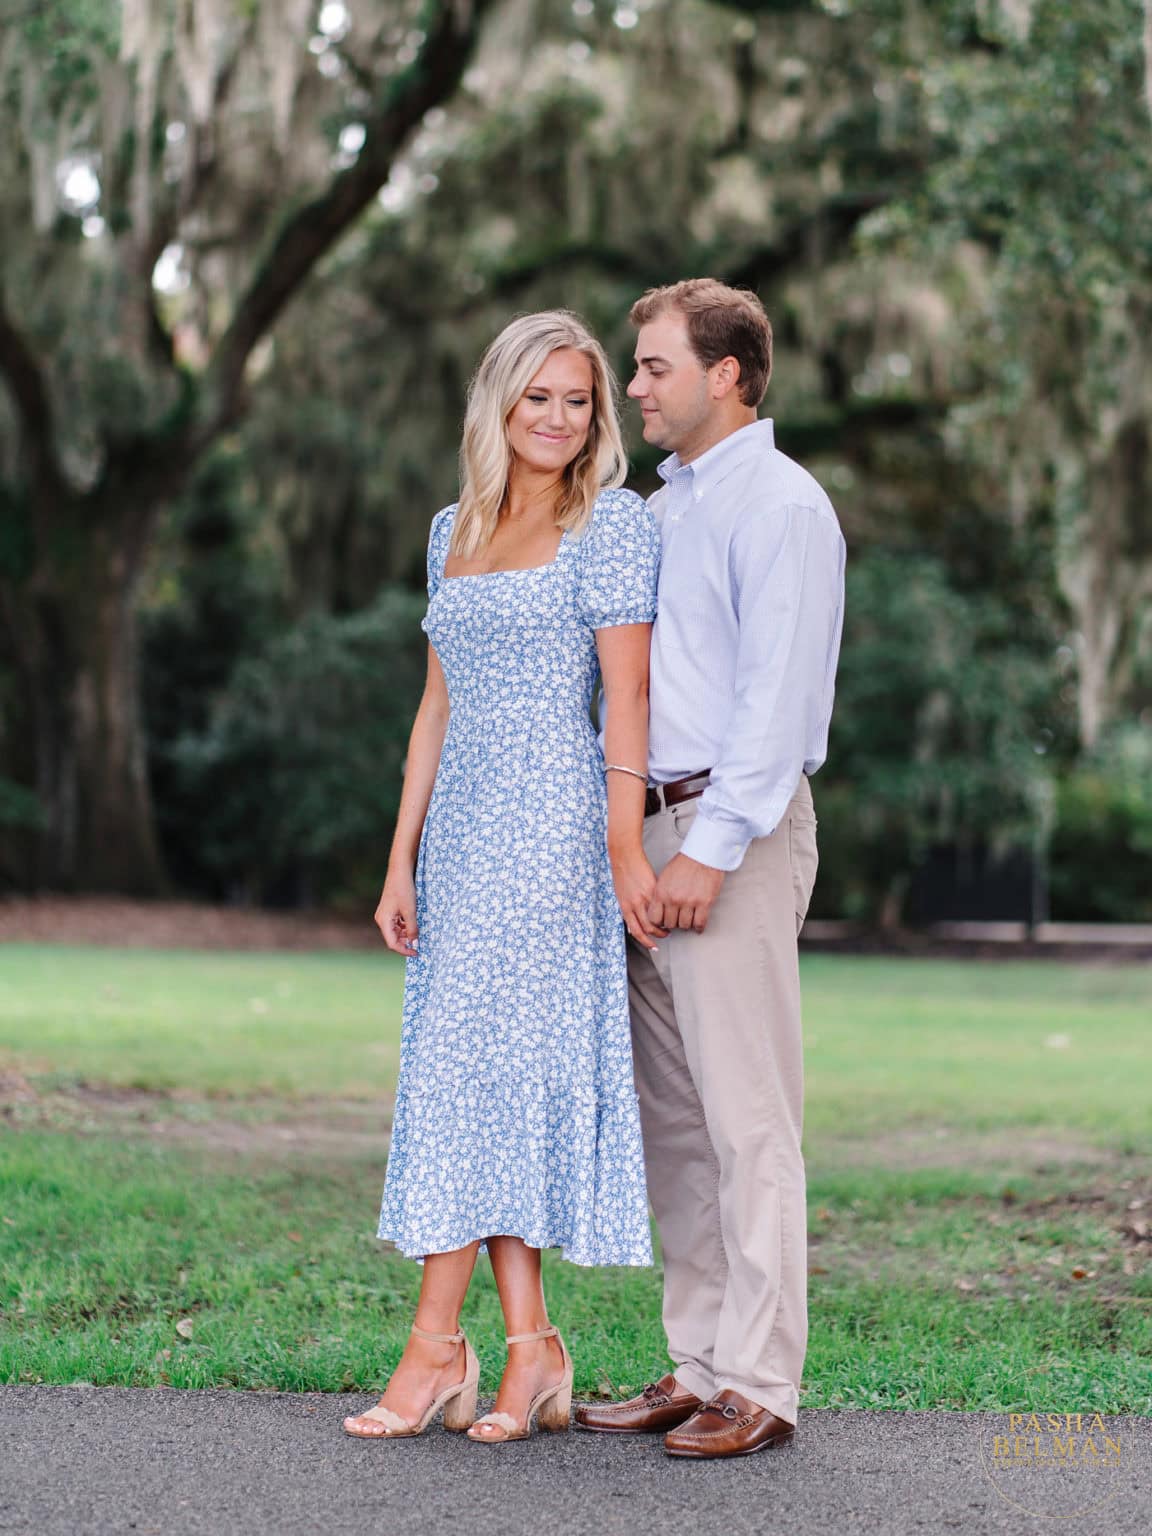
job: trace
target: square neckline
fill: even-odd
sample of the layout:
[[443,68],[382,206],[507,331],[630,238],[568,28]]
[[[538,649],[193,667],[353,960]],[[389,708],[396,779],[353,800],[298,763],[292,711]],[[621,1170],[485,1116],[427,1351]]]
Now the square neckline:
[[543,564],[530,567],[497,568],[493,570],[463,573],[453,576],[447,575],[444,569],[448,556],[446,551],[444,562],[441,567],[440,581],[458,581],[510,574],[533,574],[549,570],[558,564],[568,541],[569,530],[564,528],[555,554],[552,560]]

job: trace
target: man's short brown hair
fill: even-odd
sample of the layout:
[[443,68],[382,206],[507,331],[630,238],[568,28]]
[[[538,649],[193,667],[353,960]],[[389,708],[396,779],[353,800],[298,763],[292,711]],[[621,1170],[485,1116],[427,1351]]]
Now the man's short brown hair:
[[632,306],[628,319],[637,329],[670,311],[683,315],[691,348],[704,368],[709,368],[725,357],[734,356],[740,365],[738,392],[743,405],[755,407],[762,401],[772,372],[772,326],[758,296],[749,290],[736,289],[710,278],[685,280],[646,291]]

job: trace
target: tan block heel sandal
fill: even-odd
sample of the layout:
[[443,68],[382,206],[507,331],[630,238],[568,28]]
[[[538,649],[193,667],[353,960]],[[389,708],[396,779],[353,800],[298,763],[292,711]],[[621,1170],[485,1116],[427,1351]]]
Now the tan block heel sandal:
[[[534,1416],[541,1430],[560,1432],[569,1428],[573,1383],[573,1364],[563,1339],[554,1325],[536,1332],[507,1337],[505,1342],[509,1345],[556,1337],[562,1350],[564,1370],[560,1381],[537,1394],[531,1401],[524,1421],[520,1423],[509,1414],[494,1410],[475,1421],[467,1436],[478,1443],[500,1444],[529,1438]],[[501,1433],[482,1434],[475,1433],[485,1425],[493,1427]]]
[[[433,1333],[414,1325],[410,1331],[418,1337],[433,1342],[463,1344],[465,1352],[465,1374],[462,1381],[446,1389],[431,1401],[418,1422],[412,1423],[380,1404],[359,1415],[347,1417],[343,1425],[345,1432],[354,1437],[376,1439],[413,1437],[421,1434],[439,1411],[443,1410],[443,1423],[446,1430],[459,1431],[468,1429],[475,1421],[479,1375],[479,1364],[476,1354],[462,1331],[452,1334]],[[378,1424],[380,1428],[357,1427],[363,1419]]]

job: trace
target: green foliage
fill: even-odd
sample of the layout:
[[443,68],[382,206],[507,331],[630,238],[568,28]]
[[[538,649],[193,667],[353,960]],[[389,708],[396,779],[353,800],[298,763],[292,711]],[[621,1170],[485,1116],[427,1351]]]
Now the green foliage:
[[1140,0],[1101,0],[1070,6],[1066,0],[1035,0],[1028,25],[989,27],[990,50],[943,55],[929,63],[925,84],[931,98],[930,121],[940,136],[942,153],[926,184],[938,221],[925,231],[941,241],[974,234],[996,247],[1001,275],[1027,284],[1035,308],[1038,282],[1080,304],[1108,301],[1138,273],[1152,269],[1152,209],[1147,194],[1152,165],[1147,105],[1144,98],[1143,13]]
[[1147,610],[1152,591],[1152,454],[1148,449],[1152,406],[1152,127],[1149,120],[1142,0],[1038,0],[1027,6],[960,4],[950,8],[957,19],[967,10],[970,46],[933,51],[909,63],[922,94],[933,150],[916,192],[879,211],[867,225],[868,242],[881,261],[914,253],[951,277],[951,298],[966,318],[955,352],[969,371],[968,397],[953,403],[950,435],[988,497],[1006,504],[1017,527],[1041,518],[1053,523],[1057,581],[1078,639],[1080,735],[1089,747],[1109,721],[1124,718],[1133,671],[1152,648]]
[[1086,761],[1059,783],[1051,848],[1050,888],[1053,918],[1125,923],[1152,923],[1152,729],[1134,725],[1111,735]]
[[[784,445],[830,485],[853,546],[848,625],[830,761],[819,782],[824,860],[816,910],[857,915],[898,910],[901,886],[931,841],[1033,841],[1045,829],[1047,766],[1064,769],[1076,704],[1083,738],[1137,710],[1150,641],[1152,161],[1138,0],[938,0],[756,0],[639,7],[635,27],[619,27],[607,2],[578,15],[566,0],[514,1],[493,18],[477,67],[400,152],[384,195],[321,264],[252,361],[250,411],[193,489],[171,505],[143,583],[144,709],[161,844],[176,887],[214,896],[318,897],[374,884],[378,870],[415,683],[390,670],[382,720],[368,706],[372,622],[393,626],[407,659],[418,606],[377,607],[380,585],[419,579],[429,513],[452,497],[463,390],[483,345],[513,312],[565,303],[584,312],[624,373],[632,350],[627,305],[647,284],[705,270],[757,288],[776,321],[778,368],[769,402]],[[53,399],[57,442],[76,485],[97,482],[108,441],[165,430],[195,408],[212,347],[283,219],[354,155],[340,138],[366,116],[365,82],[383,84],[415,9],[403,0],[371,5],[318,57],[252,0],[214,49],[174,48],[170,7],[137,14],[136,54],[120,58],[122,9],[110,0],[57,0],[16,8],[0,81],[4,299]],[[1054,892],[1061,913],[1135,910],[1142,871],[1137,814],[1097,765],[1060,790]],[[0,579],[27,594],[38,558],[23,487],[33,458],[8,398],[0,413]],[[8,822],[30,815],[32,720],[6,694],[0,772],[27,793],[4,800]],[[72,155],[100,178],[94,230],[61,192],[56,171]],[[139,253],[179,246],[186,284],[157,299]],[[376,721],[387,792],[373,776],[358,709]],[[655,453],[632,440],[635,484],[654,485]],[[333,697],[308,670],[313,648],[334,666]],[[22,647],[0,635],[0,663],[15,664]],[[207,135],[193,107],[214,91]],[[158,94],[138,93],[155,65]]]
[[[35,791],[15,778],[0,772],[0,833],[5,834],[0,840],[0,891],[16,882],[18,868],[12,845],[18,840],[13,834],[37,833],[45,824],[44,806]],[[15,692],[15,678],[0,665],[0,761],[10,753],[14,756],[19,744],[4,740],[13,714],[12,699]],[[0,541],[0,557],[2,557],[2,541]]]
[[282,618],[281,569],[275,550],[268,547],[260,513],[250,495],[251,468],[234,442],[219,447],[205,462],[166,523],[154,559],[142,616],[142,690],[151,782],[157,808],[157,827],[167,867],[178,885],[222,897],[228,889],[201,850],[202,829],[218,815],[219,786],[202,785],[182,771],[176,744],[206,727],[214,701],[222,692],[240,658],[256,651]]
[[370,606],[346,618],[315,612],[240,660],[203,731],[186,733],[172,750],[181,772],[213,809],[199,831],[200,854],[230,888],[253,898],[273,898],[284,881],[301,896],[364,897],[381,883],[400,793],[405,745],[424,683],[425,651],[420,623],[426,600],[395,586],[384,590]]
[[[371,483],[363,458],[371,428],[335,402],[254,421],[245,437],[230,439],[206,460],[168,528],[154,564],[144,619],[144,692],[152,777],[166,862],[180,884],[221,900],[374,902],[382,879],[399,792],[404,748],[423,684],[425,659],[421,630],[424,597],[379,581],[381,554],[360,522],[360,573],[346,572],[327,558],[327,520],[347,518],[347,501]],[[301,469],[318,461],[327,467],[326,495]],[[352,612],[329,611],[355,597]]]
[[38,798],[31,792],[13,780],[0,777],[0,827],[34,828],[42,824],[43,810]]
[[1,17],[4,27],[20,34],[43,71],[43,83],[54,111],[68,116],[98,94],[101,58],[114,57],[119,43],[121,6],[114,0],[43,0],[35,5],[22,5],[19,0],[7,0],[4,9],[14,15]]
[[947,569],[934,557],[872,550],[849,562],[845,627],[828,768],[816,781],[822,866],[815,911],[870,918],[878,916],[885,898],[899,900],[898,886],[932,842],[1031,843],[1047,802],[1049,775],[1043,764],[1055,694],[1052,668],[1042,653],[1022,641],[1010,610],[990,592],[963,593],[951,582]]

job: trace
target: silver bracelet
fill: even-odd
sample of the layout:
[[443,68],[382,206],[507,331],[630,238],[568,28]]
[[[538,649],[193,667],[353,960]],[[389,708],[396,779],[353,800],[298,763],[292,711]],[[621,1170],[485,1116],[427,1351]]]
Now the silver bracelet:
[[647,785],[648,779],[647,774],[639,772],[627,766],[614,764],[605,764],[605,772],[616,771],[624,772],[640,779]]

